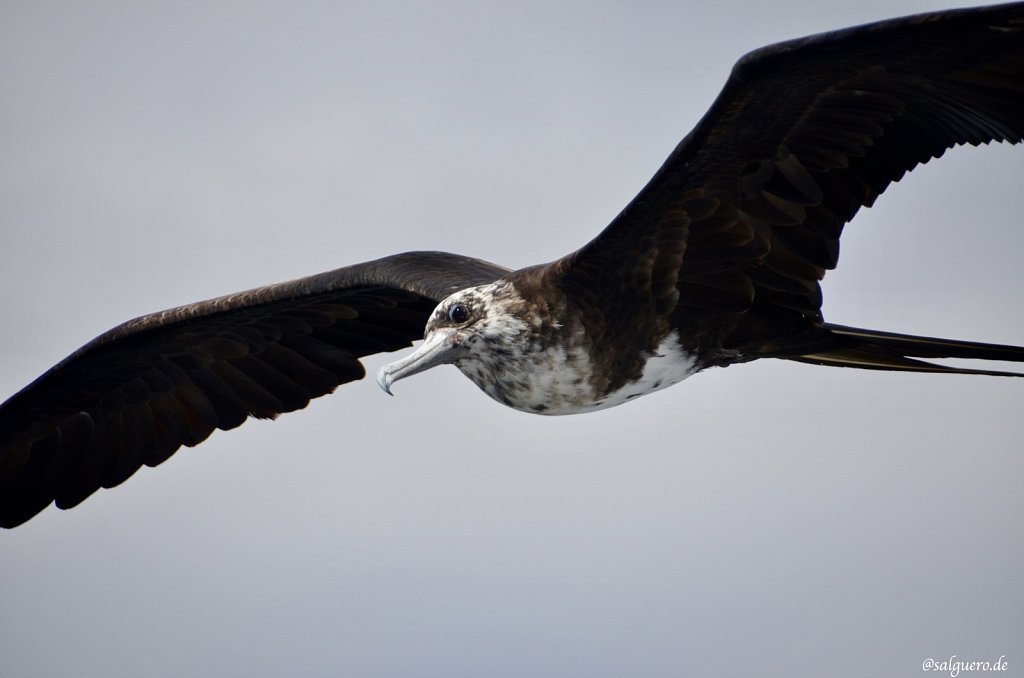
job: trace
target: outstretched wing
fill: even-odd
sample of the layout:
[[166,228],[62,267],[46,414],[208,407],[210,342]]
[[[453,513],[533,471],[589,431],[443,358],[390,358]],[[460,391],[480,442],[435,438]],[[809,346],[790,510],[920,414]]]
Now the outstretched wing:
[[566,286],[619,290],[618,295],[596,299],[606,317],[633,311],[637,299],[650,299],[646,313],[695,320],[741,314],[758,304],[789,309],[809,320],[820,321],[821,294],[818,281],[837,264],[840,234],[846,222],[906,172],[955,145],[1006,141],[1017,144],[1024,134],[1024,2],[1009,5],[926,14],[857,27],[770,46],[748,54],[737,63],[721,94],[695,129],[678,146],[645,188],[596,239],[555,266]]
[[54,501],[61,509],[75,506],[99,488],[117,486],[142,466],[157,466],[182,446],[195,446],[217,429],[233,429],[251,416],[266,418],[305,407],[310,399],[332,392],[339,385],[365,376],[359,357],[403,348],[422,337],[425,324],[435,305],[454,291],[495,280],[508,270],[476,259],[440,252],[411,252],[144,316],[123,324],[91,341],[0,406],[0,526],[11,528],[27,520]]

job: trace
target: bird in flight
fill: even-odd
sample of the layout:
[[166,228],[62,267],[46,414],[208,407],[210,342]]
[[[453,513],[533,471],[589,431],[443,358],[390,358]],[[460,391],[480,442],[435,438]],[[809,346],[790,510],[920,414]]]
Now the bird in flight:
[[1022,374],[928,363],[929,358],[956,358],[1024,362],[1024,348],[866,330],[824,322],[819,281],[836,265],[843,226],[908,171],[956,145],[1020,141],[1024,135],[1024,3],[910,16],[779,43],[749,53],[736,64],[719,97],[637,196],[589,244],[551,263],[513,270],[470,257],[440,252],[409,252],[160,312],[126,322],[85,345],[0,405],[0,526],[14,528],[51,504],[73,507],[100,488],[119,485],[143,465],[156,466],[183,446],[196,446],[217,429],[233,429],[250,417],[273,419],[366,374],[359,358],[424,342],[409,354],[381,368],[376,380],[388,394],[396,381],[438,365],[453,364],[492,398],[517,410],[548,415],[571,414],[611,407],[674,384],[701,370],[767,358],[876,370],[1017,376]]

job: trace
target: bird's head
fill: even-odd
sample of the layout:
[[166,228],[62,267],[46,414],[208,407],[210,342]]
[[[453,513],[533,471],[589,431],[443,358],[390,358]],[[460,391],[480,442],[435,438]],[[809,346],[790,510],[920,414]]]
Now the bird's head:
[[423,343],[410,355],[381,367],[377,375],[377,382],[386,393],[391,394],[390,386],[396,381],[442,364],[454,364],[487,392],[503,362],[528,349],[531,325],[525,318],[525,302],[509,281],[499,281],[484,285],[465,289],[450,295],[437,306],[426,324]]

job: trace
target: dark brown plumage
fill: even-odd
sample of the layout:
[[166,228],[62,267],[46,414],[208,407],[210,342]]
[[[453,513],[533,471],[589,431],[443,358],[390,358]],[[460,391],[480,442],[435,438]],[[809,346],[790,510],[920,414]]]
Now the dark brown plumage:
[[508,271],[471,258],[443,253],[423,252],[399,255],[140,317],[105,333],[66,358],[0,407],[0,524],[9,527],[22,523],[54,500],[61,507],[74,506],[102,486],[111,487],[130,477],[142,465],[156,466],[183,445],[192,446],[204,441],[214,429],[228,430],[242,424],[249,415],[266,419],[307,406],[309,400],[366,375],[358,357],[408,347],[422,335],[424,323],[438,301],[457,289],[490,281]]
[[[923,338],[824,324],[818,280],[836,265],[842,226],[903,174],[958,143],[1020,142],[1024,131],[1024,3],[996,7],[936,13],[843,30],[763,48],[741,59],[714,105],[640,193],[602,233],[582,249],[551,264],[513,272],[475,259],[442,253],[408,253],[131,320],[87,344],[0,406],[0,524],[8,528],[24,522],[53,501],[67,509],[99,488],[118,485],[142,465],[157,465],[181,446],[197,445],[216,428],[231,429],[250,416],[269,417],[304,407],[310,399],[365,375],[359,357],[406,347],[420,336],[437,303],[453,292],[507,277],[523,291],[536,315],[559,307],[585,330],[584,352],[599,374],[592,379],[601,398],[638,379],[653,351],[672,333],[700,370],[769,356],[819,364],[894,370],[996,374],[1000,372],[930,365],[915,358],[959,357],[1024,362],[1023,348]],[[572,326],[562,318],[541,318],[547,327]]]

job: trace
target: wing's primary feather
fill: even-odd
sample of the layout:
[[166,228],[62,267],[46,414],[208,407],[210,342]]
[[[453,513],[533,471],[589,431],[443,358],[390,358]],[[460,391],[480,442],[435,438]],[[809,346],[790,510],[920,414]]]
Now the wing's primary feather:
[[492,281],[508,270],[476,259],[441,252],[411,252],[148,315],[122,324],[85,345],[0,406],[0,526],[13,527],[27,520],[54,501],[61,508],[73,507],[101,487],[114,487],[144,465],[156,466],[182,446],[195,446],[217,429],[227,430],[242,424],[248,416],[271,417],[304,407],[310,399],[332,392],[339,385],[365,376],[359,357],[406,347],[420,337],[433,306],[456,290]]

